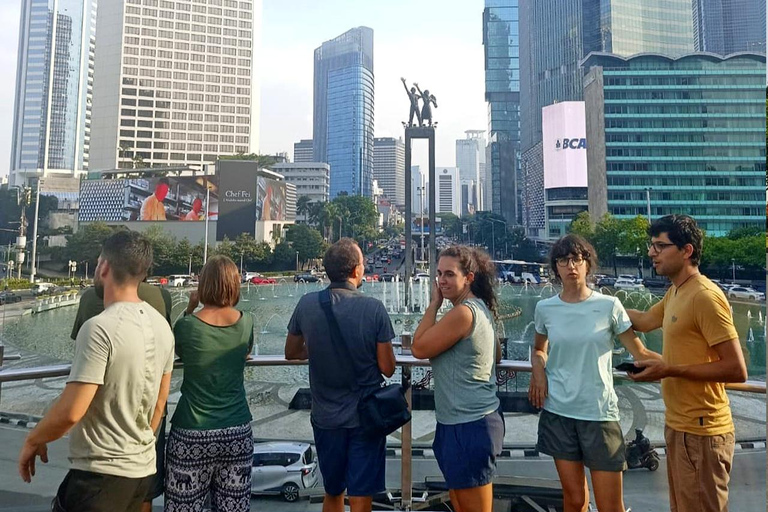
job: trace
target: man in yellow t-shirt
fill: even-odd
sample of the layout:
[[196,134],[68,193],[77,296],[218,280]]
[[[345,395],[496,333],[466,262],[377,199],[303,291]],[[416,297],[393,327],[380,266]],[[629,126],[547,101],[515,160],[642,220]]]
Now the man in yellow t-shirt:
[[166,221],[166,214],[163,202],[169,191],[169,181],[165,178],[161,178],[157,183],[154,193],[145,199],[141,205],[139,220],[146,221]]
[[723,512],[728,510],[728,485],[735,444],[734,429],[725,383],[746,381],[747,370],[727,299],[719,288],[699,272],[703,233],[691,217],[684,215],[669,215],[656,220],[649,229],[650,241],[648,251],[657,274],[667,276],[673,284],[662,300],[645,312],[628,310],[634,329],[643,333],[663,327],[662,360],[637,361],[636,365],[645,369],[631,377],[636,381],[661,381],[662,395],[666,407],[665,432],[671,512]]

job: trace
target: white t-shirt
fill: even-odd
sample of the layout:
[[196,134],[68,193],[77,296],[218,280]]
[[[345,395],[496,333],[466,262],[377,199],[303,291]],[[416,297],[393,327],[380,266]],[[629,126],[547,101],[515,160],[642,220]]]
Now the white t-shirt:
[[85,415],[72,430],[70,436],[70,462],[73,469],[132,478],[141,478],[155,473],[155,439],[150,423],[157,400],[162,375],[172,371],[174,358],[174,337],[166,319],[147,303],[120,302],[111,305],[100,314],[85,322],[77,335],[75,355],[67,382],[98,383],[99,388]]
[[612,358],[615,337],[631,328],[631,322],[621,302],[615,297],[603,295],[596,291],[587,299],[578,303],[566,303],[557,296],[538,302],[535,309],[535,328],[537,333],[547,336],[549,341],[549,356],[546,369],[548,385],[548,395],[544,405],[545,410],[563,416],[580,420],[601,421],[619,421],[618,401],[613,387]]

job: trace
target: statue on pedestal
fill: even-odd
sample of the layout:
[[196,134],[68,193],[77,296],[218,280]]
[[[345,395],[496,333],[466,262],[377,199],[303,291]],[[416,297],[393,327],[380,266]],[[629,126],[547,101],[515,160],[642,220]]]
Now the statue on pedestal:
[[411,87],[410,91],[406,84],[406,78],[401,78],[404,87],[409,97],[410,103],[410,107],[409,120],[407,126],[412,127],[414,126],[413,121],[414,114],[416,117],[418,122],[418,126],[422,126],[422,118],[419,109],[418,101],[421,96],[416,92],[416,87]]
[[429,90],[427,88],[422,92],[417,83],[414,83],[415,88],[417,89],[423,102],[423,105],[421,115],[421,121],[420,126],[424,126],[424,123],[428,123],[428,126],[432,127],[432,110],[431,105],[434,105],[435,108],[439,107],[437,105],[435,96],[430,94]]

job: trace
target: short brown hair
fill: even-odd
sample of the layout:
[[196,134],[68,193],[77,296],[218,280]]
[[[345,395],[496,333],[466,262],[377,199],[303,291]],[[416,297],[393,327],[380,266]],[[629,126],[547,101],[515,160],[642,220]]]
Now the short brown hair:
[[101,257],[109,263],[115,283],[122,285],[130,281],[141,282],[146,276],[153,261],[153,250],[150,241],[138,232],[123,230],[119,230],[107,238],[103,243]]
[[352,238],[342,238],[327,249],[323,259],[323,264],[330,281],[335,282],[340,282],[347,281],[356,267],[360,264],[360,258],[357,244]]
[[574,255],[580,255],[585,259],[588,266],[587,273],[590,274],[597,268],[598,263],[596,250],[587,240],[578,235],[572,234],[568,234],[557,240],[552,247],[550,253],[550,267],[552,271],[554,280],[559,282],[559,276],[557,266],[557,259]]
[[238,269],[234,262],[228,257],[223,255],[217,255],[210,258],[201,270],[198,289],[200,302],[204,305],[211,305],[219,307],[234,307],[240,300],[240,281],[241,277]]

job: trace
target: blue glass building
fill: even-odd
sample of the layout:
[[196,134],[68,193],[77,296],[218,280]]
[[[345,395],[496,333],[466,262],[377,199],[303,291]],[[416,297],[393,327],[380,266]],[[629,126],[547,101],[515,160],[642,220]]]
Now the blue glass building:
[[24,0],[22,3],[11,153],[10,182],[12,186],[26,184],[26,178],[44,175],[51,171],[71,174],[88,168],[95,37],[96,0]]
[[520,72],[518,18],[518,0],[486,0],[483,16],[483,35],[485,71],[485,98],[488,105],[488,123],[489,141],[486,150],[486,172],[490,174],[492,196],[485,201],[492,211],[503,216],[509,223],[518,224],[521,218],[520,183]]
[[652,219],[672,213],[692,214],[709,235],[722,236],[737,227],[765,227],[766,149],[764,135],[766,127],[765,102],[766,59],[764,54],[744,53],[723,57],[707,53],[694,53],[676,58],[647,54],[626,58],[608,54],[592,53],[585,59],[584,65],[589,71],[584,80],[588,140],[589,210],[593,220],[607,212],[619,218],[631,218],[646,214],[649,200]]
[[523,196],[523,222],[529,236],[544,238],[545,218],[543,180],[542,127],[541,109],[556,102],[582,100],[584,71],[579,62],[592,51],[603,51],[627,56],[644,52],[654,52],[672,55],[680,55],[693,51],[692,0],[554,0],[537,0],[520,3],[520,37],[521,169],[521,173],[526,184]]
[[325,42],[314,52],[314,85],[313,152],[315,160],[330,164],[330,195],[332,199],[342,193],[372,197],[373,192],[374,96],[373,52],[373,30],[366,27],[356,27],[333,39]]
[[766,0],[693,0],[694,43],[696,51],[705,51],[724,55],[744,51],[766,53]]

